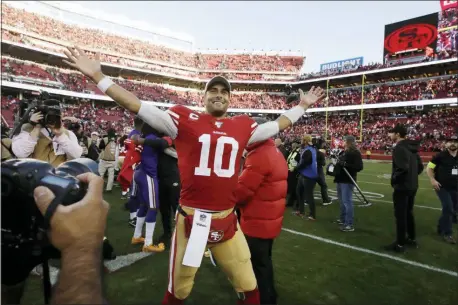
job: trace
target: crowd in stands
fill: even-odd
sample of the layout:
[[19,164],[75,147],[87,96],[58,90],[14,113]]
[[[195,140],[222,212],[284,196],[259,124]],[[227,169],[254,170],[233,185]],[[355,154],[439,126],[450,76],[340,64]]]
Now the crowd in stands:
[[[302,80],[327,76],[386,68],[395,65],[402,65],[402,62],[388,64],[372,63],[358,67],[354,70],[344,71],[328,71],[298,75],[304,63],[304,58],[299,56],[261,55],[249,54],[208,54],[184,52],[158,45],[142,40],[120,36],[98,30],[71,25],[45,16],[17,9],[2,3],[2,23],[14,29],[2,29],[2,40],[15,42],[59,53],[67,45],[80,45],[88,51],[100,51],[102,62],[182,76],[195,78],[208,79],[224,70],[228,70],[225,76],[232,80],[276,80],[290,81],[298,78]],[[448,29],[439,33],[438,38],[438,47],[432,59],[436,60],[457,57],[456,30],[448,27],[456,25],[456,11],[451,10],[439,15],[439,29]],[[268,72],[286,72],[277,76]]]
[[[363,140],[359,145],[362,150],[383,151],[389,151],[393,145],[387,136],[388,130],[398,123],[403,123],[409,126],[409,138],[421,141],[421,151],[426,152],[436,151],[442,147],[444,137],[452,135],[457,127],[458,109],[451,108],[447,109],[430,109],[423,111],[408,111],[398,108],[380,110],[368,110],[363,112],[363,130],[362,134]],[[127,111],[110,102],[104,102],[84,100],[74,100],[62,105],[63,117],[74,117],[80,120],[86,133],[89,134],[94,131],[104,134],[110,128],[115,129],[118,134],[122,134],[125,128],[133,125],[133,116]],[[326,118],[324,113],[314,113],[303,118],[294,126],[285,131],[280,135],[286,144],[296,141],[300,141],[301,136],[306,133],[317,135],[331,139],[335,138],[340,139],[346,135],[353,135],[359,140],[361,135],[360,128],[361,115],[358,110],[351,112],[329,112],[327,122],[327,135],[326,131]],[[11,127],[13,125],[13,116],[20,101],[12,96],[2,96],[1,101],[2,114]],[[268,115],[268,119],[275,119],[277,115]]]
[[[444,98],[458,96],[457,75],[435,78],[421,79],[405,82],[378,84],[365,86],[364,103],[368,104]],[[61,69],[55,67],[40,65],[11,58],[3,57],[1,62],[3,79],[8,79],[20,82],[24,81],[23,77],[15,80],[15,76],[25,77],[31,80],[51,81],[51,83],[41,82],[40,85],[54,87],[58,82],[61,89],[76,92],[103,95],[101,91],[89,80],[83,75],[74,71]],[[126,89],[137,95],[140,99],[166,103],[196,106],[202,107],[202,92],[194,89],[187,89],[144,82],[115,78],[114,81]],[[286,99],[284,94],[276,92],[238,92],[234,91],[231,100],[231,108],[256,109],[288,109],[291,105],[286,104]],[[351,87],[347,88],[330,90],[328,106],[338,106],[357,105],[361,104],[361,87]],[[326,102],[323,102],[315,107],[324,107]]]

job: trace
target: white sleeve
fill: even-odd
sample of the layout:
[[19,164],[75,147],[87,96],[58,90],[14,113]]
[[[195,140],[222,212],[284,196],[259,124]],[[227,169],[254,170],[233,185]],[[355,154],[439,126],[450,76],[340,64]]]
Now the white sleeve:
[[177,137],[178,133],[178,129],[169,114],[161,110],[155,106],[151,103],[145,102],[141,102],[141,106],[139,110],[138,115],[142,120],[155,129],[165,134],[173,139]]
[[249,140],[247,145],[250,145],[254,143],[264,141],[274,136],[279,133],[279,126],[277,122],[278,121],[272,121],[260,125],[254,130]]
[[13,137],[12,140],[12,151],[17,158],[28,158],[33,152],[38,141],[38,137],[32,137],[29,132],[25,131],[21,131],[18,135]]
[[68,136],[64,133],[59,136],[57,136],[53,139],[62,147],[62,150],[66,153],[67,159],[68,160],[79,158],[81,157],[83,150],[83,149],[79,144],[78,140],[76,136],[72,131],[68,130],[69,136]]

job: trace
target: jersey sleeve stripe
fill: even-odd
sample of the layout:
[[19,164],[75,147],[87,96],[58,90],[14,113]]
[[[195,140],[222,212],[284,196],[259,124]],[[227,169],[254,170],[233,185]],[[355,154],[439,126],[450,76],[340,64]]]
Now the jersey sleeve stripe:
[[179,115],[174,112],[170,110],[167,110],[166,112],[173,117],[177,119],[181,118],[180,117]]
[[251,126],[251,128],[253,128],[257,126],[258,125],[255,121]]
[[175,124],[177,127],[179,125],[179,121],[175,119],[172,118],[172,120]]

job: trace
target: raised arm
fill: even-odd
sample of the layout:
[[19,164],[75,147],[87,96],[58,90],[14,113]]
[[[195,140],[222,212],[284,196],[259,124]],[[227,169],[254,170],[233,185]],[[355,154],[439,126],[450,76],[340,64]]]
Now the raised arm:
[[83,50],[78,47],[73,48],[67,48],[64,52],[67,57],[67,60],[62,60],[68,65],[78,70],[96,83],[99,89],[106,94],[122,107],[137,114],[144,121],[149,125],[159,131],[160,131],[173,138],[177,137],[177,128],[168,114],[151,104],[152,103],[141,102],[135,95],[116,84],[108,77],[102,73],[100,62],[100,55],[98,52],[94,59],[90,59]]
[[312,105],[324,99],[325,97],[325,93],[323,89],[319,87],[312,87],[310,91],[308,91],[306,95],[301,89],[299,89],[300,97],[300,103],[296,106],[289,110],[285,112],[275,121],[270,122],[259,125],[253,133],[249,140],[248,145],[257,142],[263,141],[268,139],[274,136],[280,132],[291,126],[299,120],[304,114],[307,109]]

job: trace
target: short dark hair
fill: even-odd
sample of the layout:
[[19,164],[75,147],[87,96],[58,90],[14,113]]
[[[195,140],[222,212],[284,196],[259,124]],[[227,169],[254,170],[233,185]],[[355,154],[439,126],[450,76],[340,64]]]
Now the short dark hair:
[[403,138],[406,137],[407,133],[407,127],[406,129],[405,125],[398,123],[395,127],[389,130],[390,133],[394,133],[394,134],[398,133],[402,139]]

